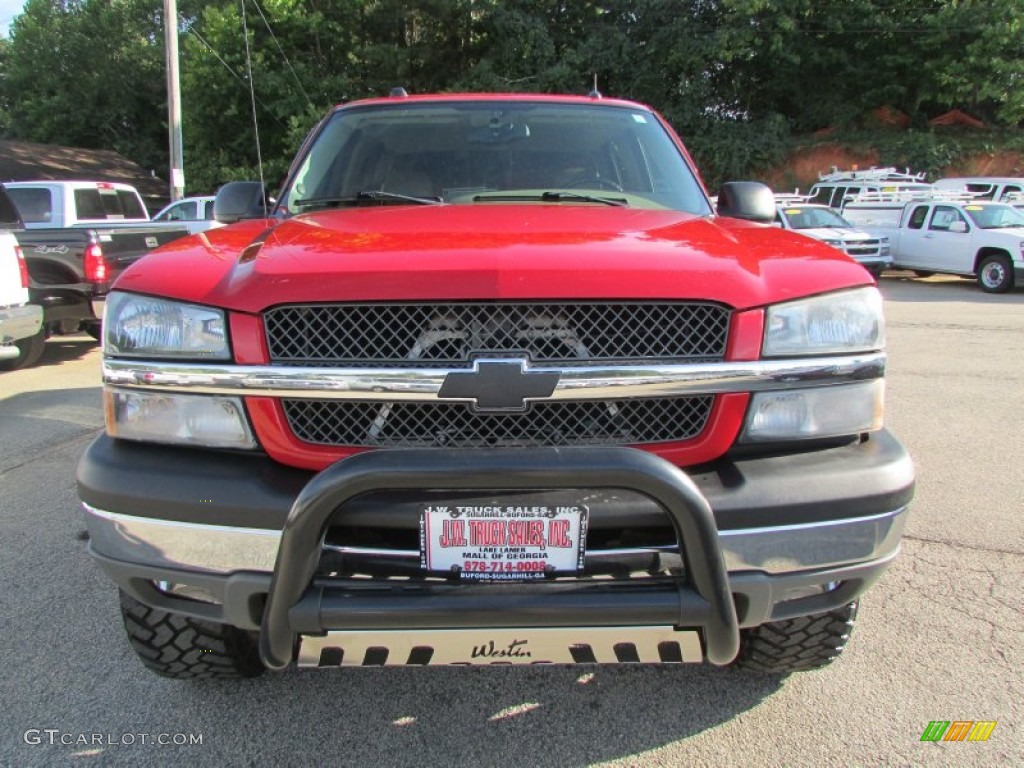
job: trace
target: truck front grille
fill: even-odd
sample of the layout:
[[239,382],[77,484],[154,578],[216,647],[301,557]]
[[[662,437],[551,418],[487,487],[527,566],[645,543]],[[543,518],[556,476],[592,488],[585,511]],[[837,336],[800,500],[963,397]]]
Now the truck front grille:
[[331,400],[285,399],[283,405],[290,427],[298,440],[319,445],[373,447],[494,447],[640,444],[688,440],[700,434],[706,423],[714,400],[713,396],[696,396],[602,401],[538,401],[523,413],[478,413],[467,403],[374,403]]
[[728,308],[716,304],[687,302],[671,303],[472,303],[430,304],[364,304],[280,306],[263,313],[271,362],[301,365],[467,365],[474,355],[500,353],[528,355],[533,362],[684,361],[712,361],[724,358],[730,315]]
[[878,255],[880,247],[880,243],[876,240],[859,242],[855,244],[849,242],[846,246],[846,252],[852,256],[871,256]]

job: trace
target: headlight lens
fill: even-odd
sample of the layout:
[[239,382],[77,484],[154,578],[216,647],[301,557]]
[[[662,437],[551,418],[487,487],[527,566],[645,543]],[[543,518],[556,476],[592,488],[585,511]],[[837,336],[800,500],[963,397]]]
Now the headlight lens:
[[242,404],[238,398],[119,390],[107,388],[104,392],[107,433],[113,437],[132,440],[221,448],[250,449],[256,447]]
[[752,400],[742,438],[742,442],[755,442],[823,438],[855,434],[881,429],[884,397],[884,379],[878,379],[866,382],[796,390],[756,393]]
[[876,287],[866,287],[772,306],[767,309],[765,334],[762,351],[764,356],[814,355],[878,350],[884,346],[884,323],[882,298]]
[[213,359],[230,359],[230,352],[228,346],[225,315],[222,311],[206,307],[122,292],[112,292],[107,299],[104,318],[104,354],[119,356],[162,357]]

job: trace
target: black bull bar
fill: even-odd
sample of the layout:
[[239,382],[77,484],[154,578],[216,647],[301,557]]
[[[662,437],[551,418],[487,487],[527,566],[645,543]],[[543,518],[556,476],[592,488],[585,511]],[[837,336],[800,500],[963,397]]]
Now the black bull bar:
[[[340,460],[312,478],[296,499],[285,523],[261,627],[260,654],[267,667],[279,670],[294,662],[298,636],[332,630],[445,628],[669,625],[702,629],[705,659],[719,666],[733,661],[739,650],[738,622],[711,507],[689,477],[677,467],[650,453],[623,447],[460,450],[424,449],[370,451]],[[362,494],[382,489],[504,490],[631,489],[646,495],[661,505],[674,525],[685,568],[672,584],[624,584],[558,581],[509,584],[423,585],[413,594],[400,590],[362,590],[313,584],[328,523],[344,521],[344,503]]]

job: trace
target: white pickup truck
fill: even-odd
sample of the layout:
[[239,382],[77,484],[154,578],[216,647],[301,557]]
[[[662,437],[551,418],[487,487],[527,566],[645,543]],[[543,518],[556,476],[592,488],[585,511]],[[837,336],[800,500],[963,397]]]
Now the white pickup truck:
[[17,206],[27,229],[91,227],[119,224],[149,225],[150,217],[137,190],[129,184],[111,182],[45,180],[37,181],[7,182],[5,187]]
[[12,370],[32,365],[43,353],[45,341],[45,333],[42,327],[43,312],[40,306],[29,303],[29,276],[20,246],[12,232],[21,228],[21,222],[17,211],[0,186],[0,370]]
[[889,235],[893,257],[893,267],[913,270],[920,276],[942,273],[976,277],[982,290],[991,293],[1003,293],[1018,285],[1024,285],[1024,211],[1007,204],[977,201],[959,202],[933,200],[907,203],[904,208],[897,228],[874,228],[878,233]]

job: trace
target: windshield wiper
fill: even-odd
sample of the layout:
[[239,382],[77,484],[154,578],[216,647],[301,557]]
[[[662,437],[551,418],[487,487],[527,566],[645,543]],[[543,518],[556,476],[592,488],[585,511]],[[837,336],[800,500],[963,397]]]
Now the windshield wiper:
[[478,194],[473,197],[473,202],[484,201],[509,202],[531,201],[554,202],[568,201],[595,203],[618,207],[628,206],[628,201],[624,198],[614,198],[584,194],[570,191],[546,191],[539,194],[522,194],[498,192]]
[[349,205],[357,205],[368,202],[405,202],[424,205],[438,205],[443,204],[442,199],[435,197],[419,197],[381,190],[363,190],[352,196],[345,196],[310,198],[304,198],[293,201],[293,205],[309,207],[333,207]]

